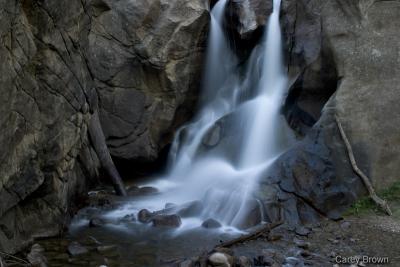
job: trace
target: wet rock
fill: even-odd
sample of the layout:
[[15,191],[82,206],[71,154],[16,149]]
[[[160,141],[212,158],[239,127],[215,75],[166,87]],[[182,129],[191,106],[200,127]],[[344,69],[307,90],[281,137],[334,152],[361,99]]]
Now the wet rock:
[[143,209],[139,211],[138,216],[138,221],[142,223],[147,223],[151,222],[152,218],[154,217],[154,213],[153,213],[146,209]]
[[303,226],[297,226],[295,230],[295,233],[300,236],[308,236],[311,232],[312,231],[308,228]]
[[129,215],[125,215],[122,219],[121,217],[120,222],[125,223],[131,223],[136,221],[136,218],[134,214],[127,214]]
[[138,196],[139,194],[139,189],[140,191],[139,187],[135,186],[132,186],[127,189],[127,194],[130,196]]
[[107,221],[101,218],[97,217],[96,218],[92,218],[89,222],[89,227],[99,227],[104,226],[107,222]]
[[251,50],[259,41],[263,33],[263,29],[272,10],[272,1],[256,0],[249,0],[245,1],[241,0],[230,0],[227,5],[225,21],[230,23],[225,23],[226,32],[229,34],[230,38],[235,44],[238,55],[245,58]]
[[209,256],[208,261],[211,266],[216,267],[231,267],[233,263],[233,259],[230,255],[219,252],[216,252]]
[[72,243],[68,245],[67,252],[68,250],[69,255],[74,256],[72,257],[79,256],[85,254],[87,254],[89,252],[88,249],[77,242],[72,242]]
[[222,132],[220,124],[216,123],[218,124],[216,124],[210,128],[204,137],[202,141],[202,144],[207,147],[212,147],[216,146],[220,142],[222,133],[221,134],[221,130]]
[[259,225],[262,221],[262,215],[260,203],[255,199],[252,199],[248,200],[246,204],[245,204],[247,208],[247,213],[242,217],[245,219],[236,226],[240,229],[246,229]]
[[220,228],[222,225],[216,220],[211,218],[206,220],[202,223],[202,227],[209,229],[214,228]]
[[165,227],[178,228],[182,224],[181,219],[179,216],[174,214],[175,215],[156,215],[152,220],[153,226],[156,227]]
[[101,195],[89,198],[89,202],[90,202],[89,206],[86,210],[87,213],[92,215],[100,213],[102,211],[106,211],[114,209],[118,206],[116,202],[115,201],[115,195],[107,195],[101,194]]
[[240,256],[237,261],[239,266],[240,267],[251,267],[252,265],[252,263],[250,259],[244,256]]
[[[31,248],[31,249],[28,255],[27,254],[27,258],[30,264],[34,267],[47,267],[47,260],[45,256],[44,255],[45,250],[42,246],[38,244],[34,244]],[[0,259],[0,264],[1,262],[1,257]]]
[[200,215],[203,210],[204,207],[201,201],[192,201],[194,202],[190,202],[183,205],[183,208],[182,208],[176,213],[180,216],[184,218],[187,217],[194,217]]

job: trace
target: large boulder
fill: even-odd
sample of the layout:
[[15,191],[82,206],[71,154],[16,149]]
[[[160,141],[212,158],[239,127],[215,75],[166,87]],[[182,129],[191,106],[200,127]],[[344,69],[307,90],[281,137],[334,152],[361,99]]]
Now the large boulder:
[[295,146],[279,158],[261,182],[257,194],[260,194],[271,220],[282,219],[299,223],[312,220],[322,215],[332,218],[339,218],[342,212],[366,191],[360,179],[353,171],[335,120],[335,114],[339,117],[352,146],[358,166],[371,180],[377,190],[386,188],[398,180],[398,174],[400,170],[400,131],[397,126],[400,125],[399,106],[400,97],[398,93],[400,81],[400,57],[398,45],[400,38],[399,30],[400,20],[397,15],[400,11],[400,2],[394,1],[303,1],[284,0],[282,4],[282,22],[286,46],[289,73],[292,83],[284,112],[293,128],[300,129],[304,138]]
[[206,2],[201,0],[167,1],[154,0],[148,1],[133,1],[129,0],[115,1],[104,1],[108,8],[98,12],[92,19],[92,26],[88,35],[88,65],[99,93],[101,110],[101,121],[112,156],[126,160],[134,160],[151,161],[157,158],[160,150],[171,141],[171,131],[176,124],[185,120],[191,115],[188,108],[192,106],[200,86],[202,62],[205,49],[209,18]]
[[60,233],[75,208],[74,204],[86,191],[90,183],[96,182],[99,175],[100,162],[88,136],[88,126],[95,108],[99,107],[102,126],[113,156],[131,160],[140,159],[151,162],[170,139],[173,131],[190,115],[186,110],[188,105],[192,103],[198,89],[209,18],[207,3],[201,0],[172,1],[148,0],[144,1],[70,0],[50,0],[38,1],[16,0],[0,2],[0,58],[2,63],[0,67],[0,123],[3,127],[0,134],[0,250],[11,254],[32,241],[33,237],[49,236]]

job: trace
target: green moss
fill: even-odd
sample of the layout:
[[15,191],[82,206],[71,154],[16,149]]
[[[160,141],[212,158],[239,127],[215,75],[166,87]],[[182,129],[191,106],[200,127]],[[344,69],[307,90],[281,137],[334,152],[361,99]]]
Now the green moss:
[[[372,200],[368,197],[364,197],[360,199],[349,208],[345,213],[345,215],[360,215],[368,213],[383,213]],[[389,202],[389,204],[394,204],[394,206],[398,206],[396,202],[400,202],[400,181],[394,184],[390,187],[381,191],[377,192],[378,196],[379,196]]]
[[385,199],[389,201],[400,201],[400,181],[398,182],[397,182],[393,185],[387,189],[386,189],[381,192],[381,196]]

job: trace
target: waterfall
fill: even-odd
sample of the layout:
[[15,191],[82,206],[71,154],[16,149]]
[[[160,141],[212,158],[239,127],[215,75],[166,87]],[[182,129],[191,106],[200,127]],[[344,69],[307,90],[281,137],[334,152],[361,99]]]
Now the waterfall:
[[[245,72],[241,71],[236,57],[230,47],[222,27],[225,8],[228,0],[219,0],[211,12],[211,24],[200,107],[193,121],[182,127],[176,134],[170,153],[168,170],[166,174],[150,184],[160,189],[160,195],[136,201],[129,208],[138,210],[144,208],[155,210],[163,209],[166,202],[181,204],[196,200],[200,200],[204,208],[194,219],[183,219],[183,228],[198,227],[203,220],[210,218],[216,219],[226,227],[239,227],[248,213],[253,186],[270,165],[289,145],[286,137],[290,134],[284,119],[279,112],[286,89],[287,80],[285,75],[282,57],[281,31],[279,22],[280,0],[274,0],[273,12],[270,16],[263,41],[253,52],[247,64]],[[211,133],[217,143],[209,147],[204,145],[204,141]]]
[[263,55],[262,74],[257,89],[257,96],[250,105],[250,107],[244,115],[248,123],[246,128],[248,129],[244,142],[241,163],[243,167],[249,167],[260,164],[270,158],[276,156],[280,149],[279,135],[280,125],[278,122],[279,118],[279,110],[282,105],[282,97],[285,92],[287,80],[284,70],[282,58],[282,48],[281,33],[279,21],[280,7],[280,0],[274,0],[273,5],[273,12],[269,18]]

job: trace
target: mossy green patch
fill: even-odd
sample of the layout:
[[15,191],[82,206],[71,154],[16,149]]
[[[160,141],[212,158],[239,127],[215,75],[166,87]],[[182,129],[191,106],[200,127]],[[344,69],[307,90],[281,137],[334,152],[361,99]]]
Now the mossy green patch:
[[[368,197],[363,197],[351,206],[345,213],[345,215],[360,215],[370,213],[385,213]],[[391,207],[393,206],[397,208],[400,203],[400,181],[394,184],[390,187],[379,192],[377,192],[378,196],[385,200],[389,203]],[[397,211],[392,210],[393,213]]]

